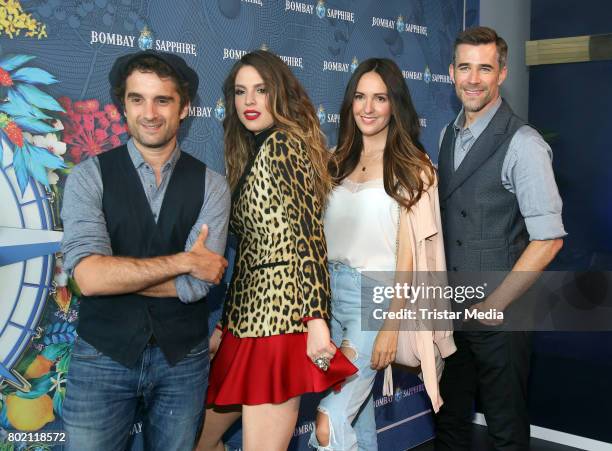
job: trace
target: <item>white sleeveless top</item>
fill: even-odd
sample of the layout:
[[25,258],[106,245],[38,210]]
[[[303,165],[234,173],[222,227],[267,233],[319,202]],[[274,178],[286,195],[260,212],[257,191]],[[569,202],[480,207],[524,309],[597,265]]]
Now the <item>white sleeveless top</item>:
[[324,216],[324,227],[328,250],[328,260],[342,263],[360,271],[394,271],[396,263],[396,245],[398,221],[398,203],[385,192],[382,178],[360,183],[356,183],[346,179],[332,191]]

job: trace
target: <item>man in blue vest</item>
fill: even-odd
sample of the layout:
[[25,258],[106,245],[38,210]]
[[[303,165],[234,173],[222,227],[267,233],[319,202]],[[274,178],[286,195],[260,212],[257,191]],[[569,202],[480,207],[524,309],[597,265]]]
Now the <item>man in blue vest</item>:
[[224,178],[208,169],[204,164],[180,150],[177,135],[181,122],[188,114],[190,102],[197,92],[198,76],[181,58],[173,54],[147,51],[123,56],[116,60],[109,77],[114,94],[121,103],[131,137],[127,144],[86,160],[74,168],[66,183],[62,213],[64,236],[62,247],[66,267],[71,271],[82,293],[79,316],[78,337],[72,352],[63,417],[69,439],[68,450],[125,450],[137,411],[144,412],[142,429],[145,450],[192,450],[202,419],[208,375],[208,312],[205,298],[211,285],[219,283],[227,264],[223,256],[227,233],[230,199],[229,189]]
[[[463,107],[456,119],[442,131],[439,159],[440,195],[447,267],[452,272],[507,271],[506,277],[485,299],[470,308],[483,312],[495,309],[502,313],[552,260],[562,247],[562,238],[565,234],[561,218],[562,204],[553,174],[551,149],[537,132],[514,114],[507,103],[500,97],[499,90],[507,75],[507,44],[495,31],[486,27],[477,27],[461,32],[455,41],[453,61],[449,69],[457,95]],[[494,448],[498,450],[529,450],[530,428],[527,409],[527,385],[530,355],[530,337],[528,332],[503,332],[495,329],[498,319],[482,319],[485,331],[457,331],[454,336],[458,351],[447,359],[441,382],[441,393],[444,403],[436,419],[436,450],[470,450],[474,398],[478,395]]]

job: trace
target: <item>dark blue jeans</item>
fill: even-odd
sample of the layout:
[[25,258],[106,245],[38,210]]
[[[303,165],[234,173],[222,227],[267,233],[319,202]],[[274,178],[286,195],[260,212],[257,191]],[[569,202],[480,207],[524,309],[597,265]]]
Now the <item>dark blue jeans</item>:
[[183,451],[192,449],[203,418],[209,366],[208,340],[195,347],[186,357],[173,367],[169,366],[159,346],[147,346],[134,369],[127,368],[101,353],[81,338],[76,338],[67,379],[66,397],[63,407],[63,418],[69,442],[67,447],[68,451],[122,451],[126,448],[139,403],[144,407],[143,432],[145,450]]

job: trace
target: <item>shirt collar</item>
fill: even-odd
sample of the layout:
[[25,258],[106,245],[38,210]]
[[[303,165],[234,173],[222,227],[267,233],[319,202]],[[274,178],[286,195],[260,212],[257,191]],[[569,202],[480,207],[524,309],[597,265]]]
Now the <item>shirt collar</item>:
[[[475,140],[478,138],[486,128],[500,107],[502,102],[501,95],[488,110],[468,127],[467,127]],[[465,122],[465,113],[463,108],[462,108],[453,124],[454,125],[455,135],[463,129]]]
[[[146,163],[140,152],[134,143],[133,138],[130,138],[127,143],[128,152],[135,168],[138,169]],[[170,169],[173,169],[180,155],[180,149],[177,142],[177,145],[173,151],[173,152],[168,160],[164,165],[162,169],[162,173]]]
[[275,130],[275,129],[274,125],[264,130],[257,134],[253,134],[254,138],[255,146],[255,150],[257,151],[265,141]]

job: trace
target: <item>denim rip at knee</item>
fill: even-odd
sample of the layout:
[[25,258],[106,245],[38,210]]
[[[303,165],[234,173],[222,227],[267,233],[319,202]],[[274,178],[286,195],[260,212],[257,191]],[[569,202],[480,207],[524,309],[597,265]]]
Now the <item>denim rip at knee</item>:
[[[354,365],[359,369],[357,374],[349,378],[339,393],[331,392],[321,401],[318,410],[327,415],[329,423],[329,444],[321,448],[316,438],[316,430],[312,433],[309,444],[320,450],[340,450],[359,449],[375,450],[377,446],[373,404],[369,405],[372,401],[370,396],[376,371],[370,368],[370,362],[372,347],[377,334],[377,331],[364,331],[361,327],[361,274],[356,270],[338,262],[330,262],[330,268],[332,299],[332,337],[336,345],[351,349],[349,356]],[[356,414],[364,407],[355,422]],[[368,405],[363,406],[367,399]]]

